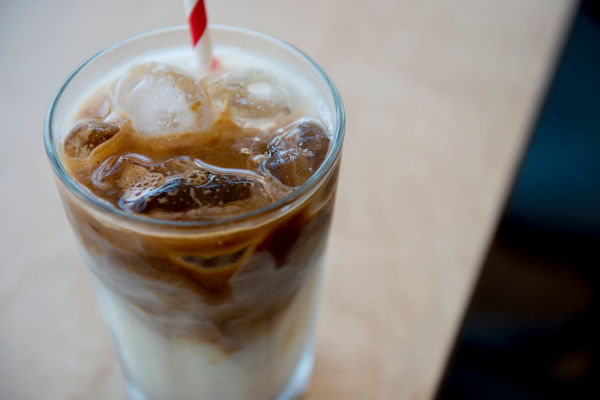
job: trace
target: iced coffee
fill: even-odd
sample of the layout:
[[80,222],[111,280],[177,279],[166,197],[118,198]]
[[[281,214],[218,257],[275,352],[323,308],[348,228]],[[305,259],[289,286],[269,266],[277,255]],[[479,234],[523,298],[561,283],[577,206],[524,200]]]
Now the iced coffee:
[[[68,82],[54,103],[69,95],[72,99],[57,119],[57,104],[50,110],[47,143],[68,217],[77,235],[80,251],[91,276],[133,399],[291,399],[305,390],[312,366],[315,311],[323,254],[332,213],[343,128],[343,115],[337,93],[321,70],[292,47],[261,34],[225,27],[215,29],[214,61],[209,69],[199,67],[193,52],[181,40],[185,27],[149,34],[122,44],[124,56],[109,66],[93,67],[102,55],[74,75],[90,72],[89,82]],[[75,85],[80,93],[62,93]],[[156,37],[170,35],[169,40]]]

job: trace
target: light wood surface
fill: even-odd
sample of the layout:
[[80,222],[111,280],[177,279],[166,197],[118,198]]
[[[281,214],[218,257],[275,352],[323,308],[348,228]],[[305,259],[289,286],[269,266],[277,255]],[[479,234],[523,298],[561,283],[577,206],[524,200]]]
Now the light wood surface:
[[[509,182],[573,7],[571,1],[553,0],[355,1],[207,0],[210,21],[255,28],[286,39],[310,54],[331,76],[339,88],[347,109],[348,126],[335,219],[330,243],[319,318],[316,368],[308,399],[427,399],[432,396]],[[1,210],[0,325],[0,399],[126,399],[122,378],[90,284],[59,201],[42,144],[43,117],[55,89],[76,65],[104,46],[130,34],[184,22],[181,0],[99,1],[4,1],[0,6],[0,110],[2,143],[0,147]]]

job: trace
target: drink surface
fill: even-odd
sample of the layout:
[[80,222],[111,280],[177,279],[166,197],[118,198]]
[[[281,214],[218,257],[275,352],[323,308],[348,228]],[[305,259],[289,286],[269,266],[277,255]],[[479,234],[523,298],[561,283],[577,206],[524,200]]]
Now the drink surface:
[[183,48],[138,58],[117,70],[85,96],[72,118],[71,130],[64,141],[63,158],[69,175],[99,198],[126,212],[142,214],[158,219],[189,220],[212,219],[241,214],[267,205],[280,199],[308,180],[324,161],[330,147],[331,116],[326,113],[323,99],[308,81],[279,65],[258,58],[240,49],[222,46],[216,48],[213,65],[206,74],[198,73],[193,52]]

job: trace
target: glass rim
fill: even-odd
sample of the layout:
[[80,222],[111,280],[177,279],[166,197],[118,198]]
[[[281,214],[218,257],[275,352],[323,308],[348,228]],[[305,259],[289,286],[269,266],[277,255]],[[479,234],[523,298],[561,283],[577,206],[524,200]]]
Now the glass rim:
[[219,24],[210,24],[209,29],[216,29],[232,31],[251,35],[276,44],[298,54],[314,68],[324,80],[328,87],[335,103],[335,129],[332,146],[325,160],[313,175],[305,182],[280,199],[263,207],[236,215],[208,220],[163,220],[126,212],[112,205],[102,201],[68,175],[58,154],[52,125],[56,108],[69,84],[89,64],[106,53],[123,45],[145,38],[175,31],[188,30],[187,25],[180,25],[156,29],[137,34],[120,40],[105,47],[87,59],[71,72],[58,88],[52,99],[45,118],[44,127],[44,139],[46,152],[55,173],[68,189],[84,202],[109,213],[123,218],[131,222],[170,227],[210,227],[243,221],[247,219],[264,215],[283,207],[304,195],[320,181],[334,166],[340,154],[345,132],[345,114],[341,97],[337,89],[325,71],[311,58],[305,53],[293,45],[272,35],[251,29]]

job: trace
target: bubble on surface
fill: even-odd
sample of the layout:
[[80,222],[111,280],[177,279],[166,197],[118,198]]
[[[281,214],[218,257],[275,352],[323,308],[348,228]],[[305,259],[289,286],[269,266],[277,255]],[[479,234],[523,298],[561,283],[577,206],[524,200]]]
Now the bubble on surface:
[[163,174],[150,172],[145,168],[135,164],[126,167],[119,181],[119,186],[125,190],[120,200],[123,208],[135,210],[140,200],[144,200],[148,194],[162,186],[165,181],[165,178]]
[[86,158],[99,146],[109,140],[119,132],[120,128],[117,126],[96,120],[88,120],[75,125],[65,139],[64,148],[65,154],[70,157],[77,158]]
[[207,129],[214,120],[203,84],[180,71],[164,64],[152,63],[132,68],[118,81],[115,89],[116,103],[119,110],[130,119],[135,130],[143,134],[152,135],[159,135],[201,131]]
[[304,118],[277,130],[276,135],[269,144],[267,157],[263,162],[263,167],[281,182],[286,185],[292,187],[300,186],[312,176],[324,161],[330,146],[330,140],[324,127],[316,120]]
[[188,185],[197,186],[203,185],[205,183],[209,180],[209,174],[205,171],[199,168],[193,168],[185,171],[183,178]]

